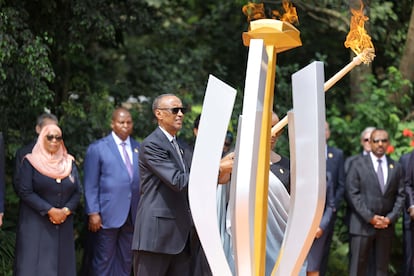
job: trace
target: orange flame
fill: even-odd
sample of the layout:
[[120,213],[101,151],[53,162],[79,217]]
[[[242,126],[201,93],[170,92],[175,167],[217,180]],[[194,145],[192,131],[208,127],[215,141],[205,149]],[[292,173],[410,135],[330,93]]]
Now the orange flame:
[[364,50],[369,48],[374,49],[373,43],[372,43],[371,38],[367,33],[364,27],[365,21],[368,21],[368,17],[364,15],[363,10],[364,6],[361,0],[360,1],[360,10],[351,9],[352,15],[350,25],[350,31],[347,36],[344,44],[346,48],[351,48],[352,51],[357,55],[363,52]]
[[276,10],[272,10],[272,18],[274,19],[278,19],[282,21],[288,22],[292,24],[299,23],[299,22],[297,14],[296,9],[288,0],[283,0],[283,7],[285,11],[286,12],[282,15]]
[[[299,23],[298,18],[295,7],[291,4],[289,0],[283,0],[283,8],[285,12],[282,16],[278,10],[271,10],[272,19],[278,19],[282,21],[288,22],[292,24]],[[266,15],[263,3],[254,3],[250,2],[242,7],[242,11],[247,17],[247,21],[249,22],[253,20],[263,19],[267,18]]]
[[253,20],[263,19],[266,18],[264,8],[264,4],[262,3],[257,4],[255,3],[249,2],[249,3],[243,6],[242,11],[247,17],[247,21],[249,22]]

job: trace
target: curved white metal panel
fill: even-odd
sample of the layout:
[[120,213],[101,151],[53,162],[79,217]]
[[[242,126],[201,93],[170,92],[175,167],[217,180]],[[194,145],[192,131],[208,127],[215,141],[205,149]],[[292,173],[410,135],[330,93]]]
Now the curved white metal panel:
[[288,113],[289,125],[289,135],[291,166],[291,199],[287,227],[278,261],[272,274],[283,276],[288,275],[297,275],[305,259],[314,239],[314,234],[321,220],[325,203],[326,189],[325,133],[324,131],[325,121],[324,76],[323,62],[314,62],[292,75],[293,103],[293,111]]
[[254,230],[255,188],[257,172],[257,162],[259,153],[260,137],[264,95],[266,82],[267,66],[268,59],[263,40],[259,39],[252,39],[250,43],[244,95],[242,117],[242,121],[238,130],[238,152],[236,152],[237,158],[235,165],[237,168],[237,175],[233,174],[232,183],[235,187],[234,211],[232,225],[233,242],[235,254],[235,262],[236,274],[249,276],[254,275],[254,246],[253,248]]
[[221,241],[216,206],[216,192],[218,173],[225,137],[232,111],[236,94],[236,90],[211,75],[210,74],[205,96],[194,150],[189,183],[189,201],[195,226],[208,261],[213,275],[221,275],[226,276],[232,274],[226,259]]

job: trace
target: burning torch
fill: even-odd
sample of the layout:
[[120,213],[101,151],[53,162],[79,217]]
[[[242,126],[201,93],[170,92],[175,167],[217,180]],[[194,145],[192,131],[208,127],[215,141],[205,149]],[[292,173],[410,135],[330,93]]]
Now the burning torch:
[[[361,5],[359,10],[351,9],[352,15],[350,25],[350,30],[344,43],[345,47],[350,48],[356,55],[351,62],[342,69],[327,81],[325,82],[324,87],[325,92],[329,90],[333,85],[341,79],[356,66],[360,65],[362,63],[367,64],[371,63],[375,56],[375,50],[370,37],[367,33],[364,27],[365,23],[369,18],[363,14],[363,4],[361,1]],[[287,125],[288,121],[287,115],[285,116],[270,130],[273,137],[282,129]]]

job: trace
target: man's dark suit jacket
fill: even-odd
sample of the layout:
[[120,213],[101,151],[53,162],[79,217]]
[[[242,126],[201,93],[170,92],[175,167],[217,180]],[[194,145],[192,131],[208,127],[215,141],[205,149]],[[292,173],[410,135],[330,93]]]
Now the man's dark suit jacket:
[[0,213],[4,213],[4,206],[5,200],[4,202],[5,196],[5,150],[4,139],[2,134],[0,131]]
[[343,200],[345,188],[345,183],[344,160],[344,156],[343,151],[339,149],[334,147],[328,146],[327,149],[326,170],[330,173],[335,197],[335,209],[338,210]]
[[139,157],[139,162],[141,178],[141,197],[138,208],[133,240],[132,249],[167,254],[178,254],[184,249],[193,226],[189,205],[188,198],[189,169],[192,156],[191,150],[184,148],[181,144],[181,149],[186,166],[186,172],[182,167],[178,154],[169,140],[158,126],[141,144],[141,153]]
[[387,156],[388,177],[386,182],[384,195],[382,193],[378,179],[373,165],[371,160],[370,155],[358,156],[352,163],[349,169],[346,180],[346,193],[347,199],[351,206],[350,223],[349,230],[351,234],[366,236],[375,235],[376,229],[369,223],[375,214],[388,217],[391,221],[391,225],[387,228],[382,230],[390,235],[394,235],[394,227],[395,223],[401,214],[405,199],[404,190],[404,180],[402,176],[402,169],[400,164]]
[[414,267],[413,259],[414,249],[414,232],[413,230],[414,224],[408,212],[408,208],[414,205],[414,151],[401,155],[399,162],[403,168],[405,179],[405,190],[406,194],[405,207],[403,210],[403,270],[401,275],[408,276],[413,275]]
[[401,157],[400,162],[402,164],[405,171],[405,179],[406,187],[405,185],[406,197],[406,208],[410,208],[409,207],[414,205],[414,151],[410,153],[405,154]]
[[31,153],[37,141],[37,138],[33,140],[33,141],[26,145],[16,151],[15,158],[15,166],[13,178],[13,187],[16,193],[18,193],[19,188],[20,176],[20,169],[22,165],[23,161],[23,159],[27,154]]

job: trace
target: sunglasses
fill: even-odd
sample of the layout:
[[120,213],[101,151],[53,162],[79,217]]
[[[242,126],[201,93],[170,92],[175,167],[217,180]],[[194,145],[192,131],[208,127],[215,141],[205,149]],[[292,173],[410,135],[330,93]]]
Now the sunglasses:
[[63,137],[62,136],[54,135],[47,135],[46,138],[50,143],[54,138],[57,142],[58,140],[58,142],[63,140]]
[[388,139],[373,139],[373,143],[375,143],[375,144],[380,142],[385,143],[389,142],[388,141]]
[[171,113],[174,114],[178,114],[178,113],[180,110],[182,114],[185,114],[187,112],[187,108],[183,107],[177,107],[173,108],[157,108],[160,110],[167,110]]

